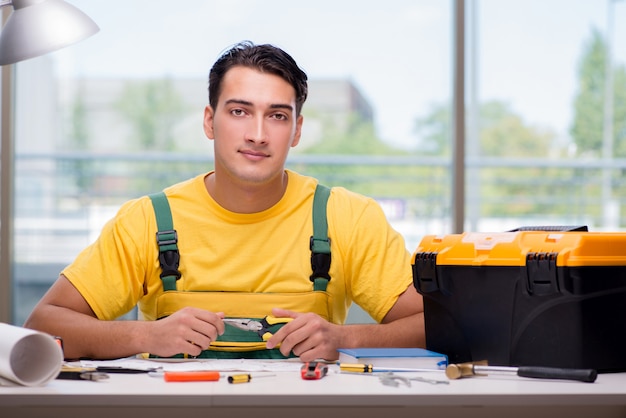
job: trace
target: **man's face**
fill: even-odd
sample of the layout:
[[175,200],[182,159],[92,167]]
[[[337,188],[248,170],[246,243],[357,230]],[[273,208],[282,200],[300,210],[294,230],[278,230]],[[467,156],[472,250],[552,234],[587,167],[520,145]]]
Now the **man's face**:
[[295,104],[295,90],[289,83],[275,75],[263,73],[250,68],[238,66],[230,69],[225,75],[222,81],[222,89],[215,111],[208,105],[205,110],[204,127],[207,138],[214,140],[216,176],[229,176],[231,181],[242,184],[261,184],[269,182],[282,176],[289,148],[296,146],[300,138],[302,122],[302,116],[296,117]]

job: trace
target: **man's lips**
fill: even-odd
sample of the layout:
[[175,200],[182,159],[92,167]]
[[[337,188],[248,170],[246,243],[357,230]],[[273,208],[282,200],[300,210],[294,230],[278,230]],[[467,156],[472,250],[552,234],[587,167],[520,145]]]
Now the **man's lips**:
[[267,157],[269,156],[265,153],[259,151],[247,150],[240,150],[239,152],[245,156],[246,157],[255,160],[259,160]]

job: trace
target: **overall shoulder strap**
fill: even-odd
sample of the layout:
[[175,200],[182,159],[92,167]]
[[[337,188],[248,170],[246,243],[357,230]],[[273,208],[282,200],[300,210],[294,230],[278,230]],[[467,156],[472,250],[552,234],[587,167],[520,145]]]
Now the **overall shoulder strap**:
[[164,291],[172,290],[176,290],[176,281],[182,276],[178,268],[180,257],[177,245],[177,234],[173,227],[173,222],[169,203],[164,192],[161,192],[149,195],[154,209],[157,223],[156,241],[159,248],[159,259],[162,272],[160,276],[162,280]]
[[331,255],[330,240],[328,236],[327,210],[327,202],[330,195],[331,189],[324,185],[318,184],[315,191],[313,206],[313,235],[310,239],[311,262],[313,273],[310,278],[314,285],[314,290],[325,291],[330,277],[329,272],[331,261]]
[[[318,184],[315,191],[313,207],[313,235],[310,239],[311,261],[313,273],[309,278],[314,284],[314,290],[326,290],[327,284],[330,279],[329,271],[331,262],[330,240],[328,236],[328,229],[326,208],[328,199],[330,195],[330,188]],[[156,235],[157,244],[159,248],[159,259],[162,270],[161,275],[164,290],[176,290],[176,281],[182,276],[178,269],[180,257],[177,245],[177,234],[173,227],[171,212],[167,198],[162,191],[149,196],[153,205],[157,222],[158,231]]]

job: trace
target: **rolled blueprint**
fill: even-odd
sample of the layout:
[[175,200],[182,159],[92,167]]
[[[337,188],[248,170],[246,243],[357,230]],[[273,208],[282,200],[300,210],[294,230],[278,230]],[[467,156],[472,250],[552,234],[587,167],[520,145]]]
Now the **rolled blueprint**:
[[62,350],[53,337],[47,334],[33,330],[11,325],[4,323],[0,323],[0,377],[24,386],[41,386],[56,378],[60,371],[63,363],[63,354]]

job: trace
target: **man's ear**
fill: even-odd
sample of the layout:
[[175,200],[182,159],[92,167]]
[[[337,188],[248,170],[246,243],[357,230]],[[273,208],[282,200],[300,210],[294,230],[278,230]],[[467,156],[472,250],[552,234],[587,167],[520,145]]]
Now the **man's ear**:
[[212,108],[210,105],[206,105],[204,112],[204,118],[203,125],[205,134],[207,138],[212,140],[215,137],[214,132],[214,125],[213,127],[214,119],[214,113]]
[[303,116],[299,115],[296,121],[296,125],[295,129],[294,138],[292,142],[291,147],[293,147],[297,146],[300,140],[301,136],[301,131],[303,123]]

